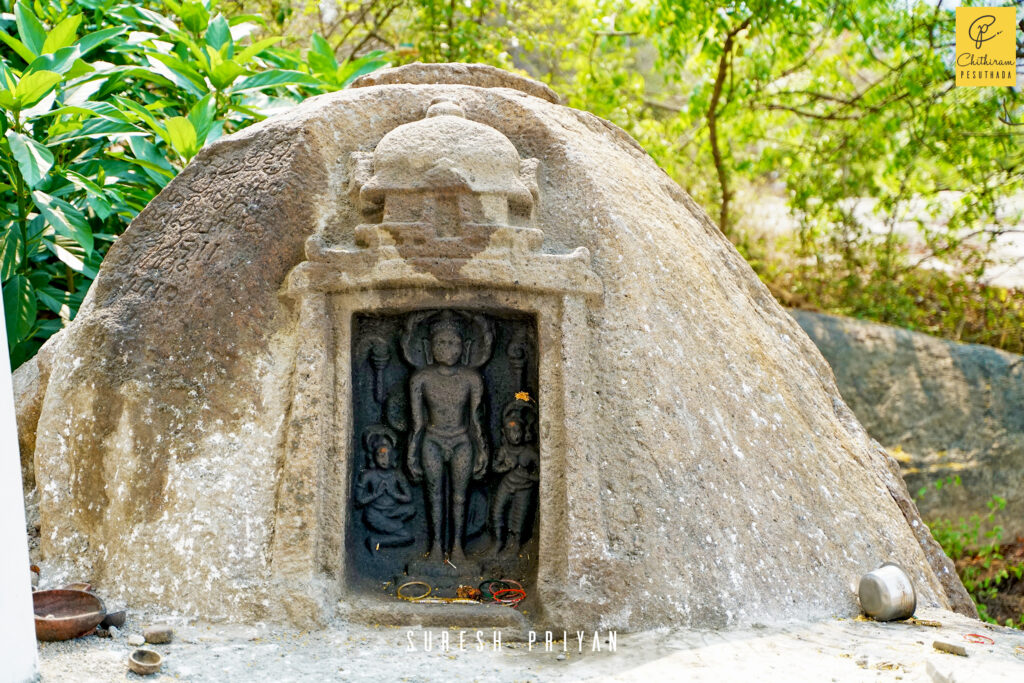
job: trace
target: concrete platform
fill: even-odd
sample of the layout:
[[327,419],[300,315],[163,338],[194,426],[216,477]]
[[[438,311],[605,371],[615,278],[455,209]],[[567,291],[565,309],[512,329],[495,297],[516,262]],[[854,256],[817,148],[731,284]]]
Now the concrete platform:
[[[168,645],[149,646],[166,656],[163,671],[148,680],[221,681],[521,681],[710,681],[913,681],[943,683],[950,681],[1024,681],[1024,632],[989,625],[954,614],[935,610],[920,610],[916,617],[940,621],[941,627],[844,619],[765,626],[729,631],[663,631],[616,635],[614,652],[607,632],[600,633],[596,652],[592,634],[585,634],[581,649],[576,633],[546,652],[543,633],[537,634],[537,643],[502,641],[496,648],[490,631],[484,631],[480,650],[475,632],[462,632],[464,649],[459,649],[460,630],[429,626],[377,627],[338,622],[322,632],[283,631],[263,625],[240,626],[189,624],[178,618],[176,639]],[[125,637],[159,618],[155,615],[130,615],[126,630],[115,640],[90,637],[68,642],[40,644],[42,681],[106,681],[139,680],[126,669],[125,660],[131,649]],[[931,644],[937,640],[964,646],[967,658],[936,651]],[[982,633],[994,642],[982,645],[966,642],[964,634]],[[448,649],[440,647],[446,637]]]

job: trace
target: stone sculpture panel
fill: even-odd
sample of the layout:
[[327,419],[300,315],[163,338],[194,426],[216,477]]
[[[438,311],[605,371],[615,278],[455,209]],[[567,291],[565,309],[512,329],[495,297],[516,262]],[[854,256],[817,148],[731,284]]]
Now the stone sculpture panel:
[[352,469],[348,541],[350,582],[366,587],[407,576],[430,575],[468,578],[491,570],[526,577],[536,566],[537,490],[540,473],[538,437],[536,321],[522,313],[443,309],[432,309],[392,314],[368,313],[355,315],[353,322],[353,403],[356,458]]

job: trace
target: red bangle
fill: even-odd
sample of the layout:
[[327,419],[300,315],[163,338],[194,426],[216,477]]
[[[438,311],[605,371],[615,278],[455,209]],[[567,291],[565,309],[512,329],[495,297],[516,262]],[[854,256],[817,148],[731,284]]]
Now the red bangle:
[[523,587],[521,583],[515,580],[511,579],[501,579],[501,582],[505,583],[513,588],[517,588],[523,591]]
[[971,643],[980,644],[994,644],[994,639],[984,635],[975,633],[964,634],[964,639]]
[[[526,597],[526,591],[520,588],[507,588],[505,589],[501,589],[493,593],[493,597],[494,601],[502,604],[506,604],[514,607]],[[502,594],[515,594],[515,597],[502,597]]]
[[499,584],[501,588],[506,588],[510,587],[508,583],[502,580],[488,579],[479,584],[478,588],[490,598],[493,598],[493,593],[497,590],[494,585]]

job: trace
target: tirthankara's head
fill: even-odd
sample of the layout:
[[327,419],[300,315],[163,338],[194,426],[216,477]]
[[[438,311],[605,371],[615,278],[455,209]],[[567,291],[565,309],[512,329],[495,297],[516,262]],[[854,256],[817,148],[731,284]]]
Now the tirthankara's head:
[[463,350],[463,343],[461,334],[457,324],[450,316],[444,316],[430,327],[431,337],[431,349],[435,361],[444,365],[453,366],[459,361]]

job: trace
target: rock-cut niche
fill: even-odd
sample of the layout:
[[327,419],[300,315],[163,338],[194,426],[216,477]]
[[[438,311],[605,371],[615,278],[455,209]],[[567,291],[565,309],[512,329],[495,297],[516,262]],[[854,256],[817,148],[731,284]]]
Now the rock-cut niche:
[[430,309],[396,313],[358,313],[353,316],[352,350],[353,452],[359,455],[351,461],[349,532],[346,536],[350,587],[375,591],[386,585],[430,576],[430,584],[443,591],[465,581],[475,586],[485,575],[529,580],[536,572],[538,512],[537,495],[540,472],[538,433],[536,323],[531,315],[515,312],[454,309]]

